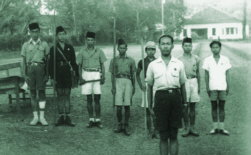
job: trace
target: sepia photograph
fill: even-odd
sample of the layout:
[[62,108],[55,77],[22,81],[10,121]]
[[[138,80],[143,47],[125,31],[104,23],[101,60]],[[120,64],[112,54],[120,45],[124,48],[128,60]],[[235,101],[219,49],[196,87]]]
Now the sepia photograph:
[[0,155],[251,155],[251,78],[251,0],[245,0],[0,0]]

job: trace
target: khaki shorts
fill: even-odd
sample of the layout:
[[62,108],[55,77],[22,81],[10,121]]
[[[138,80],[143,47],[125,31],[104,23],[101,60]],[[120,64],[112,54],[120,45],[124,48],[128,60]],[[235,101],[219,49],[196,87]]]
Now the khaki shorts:
[[214,91],[210,91],[210,100],[213,101],[221,100],[224,101],[226,100],[226,95],[227,97],[226,92],[227,91],[223,91],[213,90]]
[[131,80],[124,78],[116,78],[116,87],[115,104],[117,106],[129,106],[131,105],[132,89],[132,84]]
[[30,90],[45,90],[46,85],[45,72],[45,65],[43,64],[39,64],[35,65],[27,65],[27,76],[31,79],[27,81],[28,86]]
[[198,102],[200,101],[200,97],[198,93],[198,82],[197,78],[193,78],[191,79],[187,79],[186,84],[185,82],[186,94],[187,98],[187,102],[191,103],[192,102]]
[[[95,81],[97,82],[93,82],[85,83],[85,84],[81,86],[82,92],[81,90],[81,94],[85,95],[96,94],[101,94],[101,88],[100,81]],[[101,78],[100,72],[89,72],[82,70],[82,78],[87,81],[93,80],[97,80]]]

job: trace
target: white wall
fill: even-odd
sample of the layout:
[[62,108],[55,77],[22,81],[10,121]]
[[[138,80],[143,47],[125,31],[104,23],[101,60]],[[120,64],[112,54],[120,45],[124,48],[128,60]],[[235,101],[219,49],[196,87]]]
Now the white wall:
[[[190,37],[191,37],[192,29],[198,29],[207,28],[208,30],[208,39],[219,39],[217,38],[224,39],[241,39],[243,38],[242,33],[242,23],[227,23],[223,24],[203,24],[189,25],[185,25],[183,29],[186,29],[187,31],[187,36]],[[228,28],[234,28],[234,34],[228,34],[226,33],[227,29]],[[216,35],[212,35],[212,29],[215,28],[216,28]],[[184,38],[183,34],[183,30],[180,35],[180,39],[182,39]],[[249,34],[249,32],[246,33]]]

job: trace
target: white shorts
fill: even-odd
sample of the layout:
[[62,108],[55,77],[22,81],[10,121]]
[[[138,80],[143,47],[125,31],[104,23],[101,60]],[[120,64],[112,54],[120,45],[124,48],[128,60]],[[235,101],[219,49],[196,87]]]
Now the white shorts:
[[186,83],[185,84],[186,90],[187,102],[198,102],[200,101],[200,97],[198,93],[198,82],[197,78],[193,78],[191,79],[187,79]]
[[[101,88],[100,81],[95,81],[97,82],[93,82],[87,83],[81,86],[82,90],[81,89],[81,94],[85,95],[96,94],[101,94]],[[82,77],[85,81],[96,80],[100,79],[101,75],[100,72],[89,72],[82,70]]]

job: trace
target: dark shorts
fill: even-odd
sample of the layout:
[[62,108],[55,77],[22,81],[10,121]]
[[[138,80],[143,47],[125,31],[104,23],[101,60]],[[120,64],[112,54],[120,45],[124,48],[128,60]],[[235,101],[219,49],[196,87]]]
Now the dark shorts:
[[68,66],[60,66],[62,67],[57,67],[56,80],[56,88],[71,88],[72,86],[71,74],[70,70]]
[[28,81],[27,82],[28,85],[30,90],[45,90],[46,83],[45,74],[45,65],[43,64],[40,64],[36,65],[27,65],[27,76],[28,76],[30,80]]
[[166,141],[169,139],[174,140],[178,139],[177,138],[178,132],[178,128],[171,127],[166,131],[161,131],[159,132],[160,138],[161,140]]
[[157,91],[156,90],[155,98],[155,102],[154,111],[156,118],[156,126],[157,130],[161,133],[169,132],[174,129],[177,129],[182,127],[182,116],[183,112],[182,107],[182,98],[179,90],[174,91],[171,93],[167,91],[161,90]]

